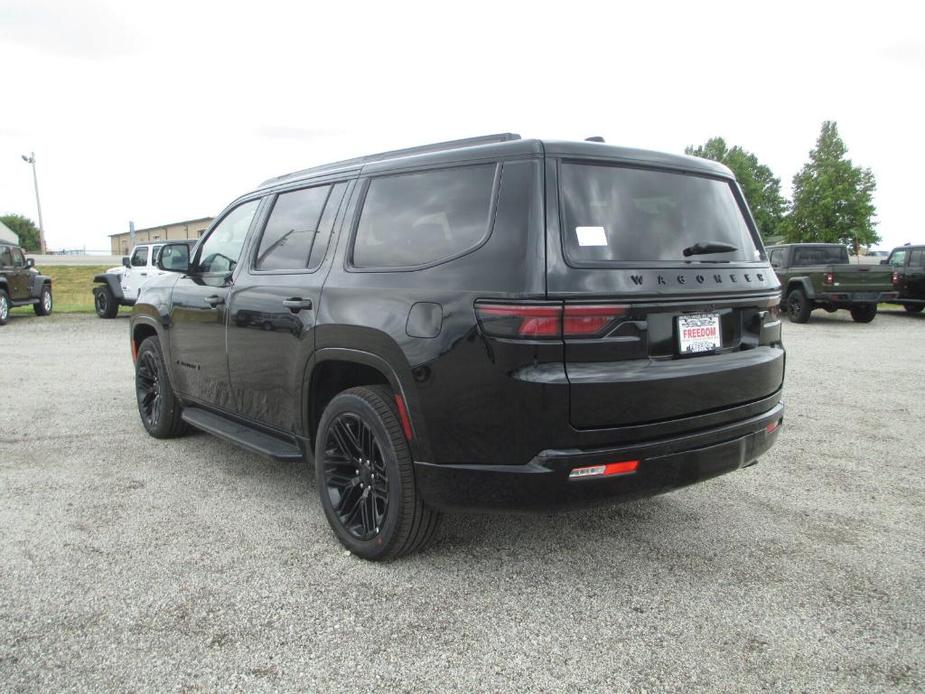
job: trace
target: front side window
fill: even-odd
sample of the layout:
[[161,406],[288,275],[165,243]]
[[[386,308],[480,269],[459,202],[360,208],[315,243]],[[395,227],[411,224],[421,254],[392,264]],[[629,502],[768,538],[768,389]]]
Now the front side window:
[[889,264],[896,267],[900,267],[904,266],[907,252],[906,250],[899,250],[893,252],[889,259]]
[[13,247],[12,249],[13,267],[23,267],[25,263],[23,253],[22,255],[21,249]]
[[319,232],[319,220],[332,187],[325,185],[282,193],[277,197],[260,242],[255,263],[255,270],[306,269],[313,247]]
[[479,245],[488,236],[496,165],[489,164],[378,177],[370,180],[355,237],[352,260],[356,268],[394,268],[419,266],[453,258]]
[[[697,261],[726,262],[756,261],[762,259],[730,182],[701,176],[611,165],[564,162],[561,167],[560,183],[564,245],[568,259],[582,263],[610,265],[625,262],[672,262]],[[684,251],[699,245],[714,251],[725,248],[730,250],[685,256]]]
[[143,267],[147,265],[148,253],[148,247],[138,247],[134,252],[131,258],[131,265],[134,267]]
[[251,200],[240,205],[229,212],[207,237],[200,250],[196,270],[201,273],[227,273],[233,271],[240,257],[247,234],[259,204],[259,200]]
[[776,249],[769,252],[769,257],[770,263],[774,266],[778,266],[781,264],[782,256],[782,252],[780,249]]

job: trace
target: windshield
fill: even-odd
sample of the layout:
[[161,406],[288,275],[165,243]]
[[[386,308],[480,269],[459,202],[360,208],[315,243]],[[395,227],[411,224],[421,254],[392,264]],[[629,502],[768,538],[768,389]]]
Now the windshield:
[[805,266],[835,264],[847,264],[849,261],[847,249],[841,246],[810,246],[808,247],[799,247],[795,248],[794,253],[793,266]]
[[[756,261],[761,259],[730,182],[695,175],[606,165],[563,163],[561,170],[561,188],[565,246],[568,259],[580,262],[605,263],[644,261],[718,262]],[[696,253],[686,258],[683,251],[698,244],[703,248],[710,245],[727,244],[736,248],[719,252]]]

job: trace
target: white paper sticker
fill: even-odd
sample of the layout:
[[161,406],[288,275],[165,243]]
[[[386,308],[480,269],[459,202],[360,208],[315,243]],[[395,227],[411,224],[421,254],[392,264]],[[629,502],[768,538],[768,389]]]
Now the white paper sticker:
[[576,228],[577,239],[580,246],[607,246],[608,244],[604,227],[598,226],[590,226],[586,227],[580,226]]

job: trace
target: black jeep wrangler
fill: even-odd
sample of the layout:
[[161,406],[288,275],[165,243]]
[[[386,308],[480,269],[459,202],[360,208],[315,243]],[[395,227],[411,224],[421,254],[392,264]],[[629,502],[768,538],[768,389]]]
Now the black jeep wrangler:
[[413,551],[431,538],[441,511],[455,509],[551,509],[652,495],[751,465],[775,442],[781,423],[785,355],[781,340],[779,287],[739,188],[728,169],[711,161],[608,146],[597,142],[551,142],[499,135],[402,150],[318,167],[269,180],[227,207],[196,247],[166,243],[158,266],[171,272],[146,283],[133,310],[130,334],[142,423],[153,437],[177,436],[189,424],[276,459],[313,459],[322,507],[338,539],[358,556],[381,560]]
[[52,311],[53,306],[51,278],[40,274],[34,268],[34,261],[30,258],[26,259],[20,247],[8,243],[0,242],[0,325],[5,325],[9,318],[10,309],[19,306],[32,305],[36,314],[42,316],[49,315]]

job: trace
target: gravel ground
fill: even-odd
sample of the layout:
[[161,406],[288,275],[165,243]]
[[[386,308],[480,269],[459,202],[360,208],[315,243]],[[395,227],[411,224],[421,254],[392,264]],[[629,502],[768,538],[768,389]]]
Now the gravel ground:
[[163,442],[146,437],[135,411],[125,318],[105,322],[89,316],[14,317],[0,334],[0,690],[426,690],[827,691],[921,690],[925,684],[924,464],[925,319],[888,311],[870,325],[855,325],[845,313],[816,313],[808,325],[786,325],[788,414],[778,446],[755,467],[648,501],[562,515],[448,517],[430,549],[398,562],[379,566],[346,555],[327,528],[307,466],[269,462],[204,434]]

